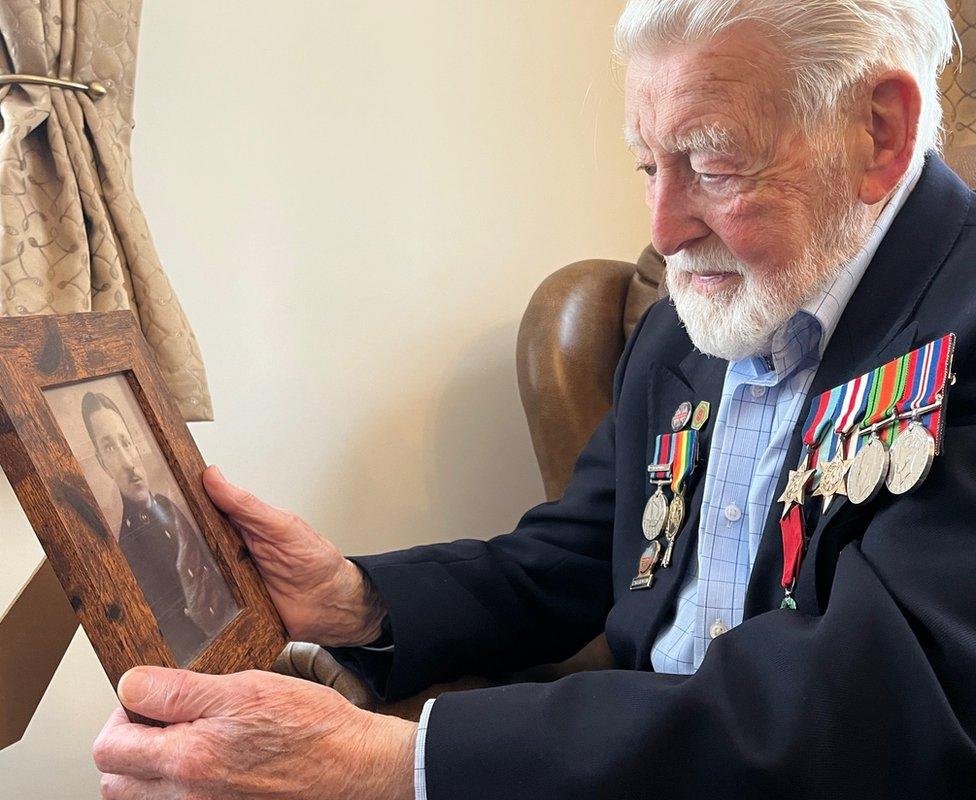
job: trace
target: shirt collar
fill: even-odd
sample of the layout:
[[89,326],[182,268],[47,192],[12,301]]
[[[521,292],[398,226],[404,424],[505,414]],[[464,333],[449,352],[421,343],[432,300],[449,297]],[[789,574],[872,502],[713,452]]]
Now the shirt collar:
[[863,248],[855,257],[843,265],[831,283],[804,305],[773,337],[770,358],[752,357],[730,365],[735,373],[755,378],[766,374],[768,383],[775,384],[803,366],[820,361],[848,303],[896,217],[921,177],[921,168],[917,168],[907,175],[890,199],[875,222]]

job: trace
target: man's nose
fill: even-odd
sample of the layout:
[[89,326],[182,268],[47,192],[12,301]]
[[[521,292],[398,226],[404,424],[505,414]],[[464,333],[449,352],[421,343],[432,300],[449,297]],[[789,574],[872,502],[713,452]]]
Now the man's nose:
[[654,248],[664,257],[676,254],[700,239],[705,239],[711,231],[701,217],[699,211],[682,182],[671,175],[661,174],[647,193],[647,200],[651,215],[651,231]]

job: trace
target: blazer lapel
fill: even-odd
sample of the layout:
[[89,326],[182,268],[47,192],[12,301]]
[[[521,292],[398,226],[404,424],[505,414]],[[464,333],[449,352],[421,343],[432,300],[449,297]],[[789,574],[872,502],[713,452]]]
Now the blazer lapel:
[[[972,203],[972,192],[939,158],[930,155],[918,184],[892,225],[849,302],[829,344],[796,424],[767,518],[748,589],[744,614],[746,618],[778,606],[783,594],[778,582],[783,560],[779,523],[782,507],[777,501],[784,491],[790,470],[797,469],[802,449],[802,426],[814,397],[913,349],[918,325],[911,320],[919,303],[955,244]],[[816,523],[815,531],[819,532],[850,504],[838,497],[827,515]]]

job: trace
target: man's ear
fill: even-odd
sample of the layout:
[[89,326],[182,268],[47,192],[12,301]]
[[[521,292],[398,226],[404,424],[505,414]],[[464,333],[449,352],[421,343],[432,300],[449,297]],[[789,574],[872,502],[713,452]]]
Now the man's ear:
[[903,70],[890,70],[873,79],[869,97],[870,113],[865,112],[865,166],[859,190],[859,198],[866,205],[874,205],[885,199],[896,187],[910,165],[917,140],[922,102],[920,90],[914,76]]

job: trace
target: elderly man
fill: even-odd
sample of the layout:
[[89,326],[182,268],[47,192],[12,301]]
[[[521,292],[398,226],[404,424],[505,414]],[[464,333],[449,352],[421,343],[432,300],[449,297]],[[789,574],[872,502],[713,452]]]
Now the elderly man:
[[[941,126],[936,78],[951,52],[953,33],[943,0],[631,0],[618,24],[618,47],[627,62],[627,133],[645,179],[654,245],[667,259],[671,301],[652,306],[629,342],[616,374],[613,407],[580,458],[564,499],[529,511],[514,533],[486,542],[467,541],[348,561],[298,520],[229,485],[212,469],[203,476],[214,501],[239,523],[292,635],[329,646],[389,698],[487,666],[502,671],[565,657],[605,628],[618,670],[575,675],[551,685],[524,685],[443,695],[426,708],[420,726],[359,711],[328,690],[271,675],[214,677],[146,668],[129,672],[119,690],[131,710],[175,724],[161,731],[128,724],[116,713],[94,747],[107,798],[404,798],[512,800],[549,798],[962,797],[976,787],[976,490],[970,465],[976,446],[975,196],[935,155]],[[948,390],[943,449],[924,484],[910,495],[866,492],[862,473],[847,479],[857,504],[836,491],[828,509],[804,496],[812,487],[808,415],[815,398],[949,333],[955,333],[955,384]],[[684,458],[662,461],[662,441],[697,444]],[[679,476],[660,505],[652,480]],[[667,568],[662,565],[660,526],[667,525]],[[663,441],[660,434],[691,430],[698,436]]]

